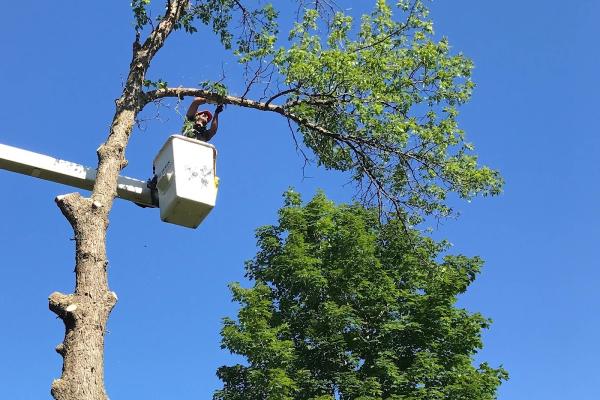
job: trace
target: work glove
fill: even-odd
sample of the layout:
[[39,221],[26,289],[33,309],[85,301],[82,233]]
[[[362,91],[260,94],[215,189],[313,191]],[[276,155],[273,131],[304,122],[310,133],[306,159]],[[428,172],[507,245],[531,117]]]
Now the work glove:
[[223,111],[224,107],[223,104],[220,104],[216,107],[215,112],[216,114],[217,112],[217,114]]

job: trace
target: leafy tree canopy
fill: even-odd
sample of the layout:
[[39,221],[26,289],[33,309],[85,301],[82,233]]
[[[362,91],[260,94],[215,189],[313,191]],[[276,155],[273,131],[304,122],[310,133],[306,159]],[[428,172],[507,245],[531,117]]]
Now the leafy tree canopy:
[[358,205],[336,206],[321,193],[304,206],[297,192],[289,191],[285,196],[285,206],[279,211],[279,224],[260,228],[257,232],[259,250],[257,256],[246,265],[247,276],[256,282],[247,290],[238,284],[232,285],[233,297],[241,306],[237,319],[226,318],[222,332],[222,347],[247,359],[247,365],[223,366],[217,371],[225,386],[214,395],[216,400],[313,399],[494,399],[497,387],[508,375],[502,368],[492,368],[486,363],[473,367],[473,356],[482,346],[481,331],[491,323],[488,319],[455,306],[458,295],[464,292],[480,270],[483,261],[459,255],[441,255],[448,245],[437,243],[415,231],[406,231],[398,220],[390,220],[384,225],[379,224],[377,211]]
[[[478,164],[477,158],[457,123],[458,107],[469,99],[474,85],[470,79],[472,62],[461,54],[453,54],[447,39],[436,40],[426,6],[422,0],[372,1],[373,8],[358,21],[346,12],[341,1],[339,8],[329,1],[299,2],[297,18],[287,36],[279,34],[284,19],[274,6],[257,1],[225,0],[197,0],[187,7],[176,27],[194,33],[201,24],[209,26],[226,48],[237,56],[246,77],[246,87],[229,88],[227,79],[216,81],[207,76],[196,88],[169,87],[166,80],[147,81],[146,103],[168,96],[201,95],[216,103],[232,104],[277,113],[287,118],[294,133],[300,133],[304,143],[314,153],[317,163],[327,168],[350,172],[358,188],[358,197],[364,205],[376,205],[383,211],[400,211],[417,222],[425,215],[448,216],[452,211],[446,199],[450,192],[467,199],[477,195],[495,195],[501,190],[502,180],[496,171]],[[137,0],[133,3],[138,35],[152,22],[148,15],[149,0]]]

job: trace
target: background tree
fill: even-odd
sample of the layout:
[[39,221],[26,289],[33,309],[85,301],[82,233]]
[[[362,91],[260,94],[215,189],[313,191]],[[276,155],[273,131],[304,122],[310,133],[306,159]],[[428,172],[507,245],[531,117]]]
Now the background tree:
[[508,374],[501,368],[493,368],[485,363],[473,367],[473,355],[482,347],[481,330],[490,326],[488,319],[455,306],[458,295],[464,292],[481,269],[482,260],[458,255],[442,255],[447,246],[422,236],[416,230],[406,231],[398,219],[379,225],[378,211],[357,205],[336,206],[321,193],[303,206],[297,193],[290,191],[285,195],[285,205],[279,212],[279,224],[260,228],[257,232],[259,250],[257,256],[246,265],[247,276],[255,281],[253,288],[245,289],[236,284],[232,286],[234,299],[242,305],[236,320],[226,318],[222,332],[222,347],[247,358],[247,365],[223,366],[217,371],[225,386],[213,396],[218,400],[256,399],[493,399],[500,383]]
[[[376,0],[372,13],[364,16],[357,26],[330,1],[298,2],[298,15],[286,41],[279,37],[278,12],[270,5],[254,8],[249,0],[170,0],[154,6],[148,0],[133,0],[135,35],[132,58],[121,96],[117,99],[115,112],[106,141],[98,149],[98,169],[96,183],[89,199],[75,193],[57,197],[56,202],[74,230],[76,246],[76,286],[74,294],[52,293],[49,299],[50,307],[65,323],[65,339],[56,349],[63,357],[62,376],[52,383],[52,394],[57,400],[78,399],[105,399],[103,353],[107,319],[117,300],[116,294],[108,289],[106,239],[108,218],[115,196],[119,172],[127,164],[125,152],[138,113],[149,103],[166,97],[203,96],[213,103],[230,104],[280,114],[289,120],[291,129],[301,135],[306,146],[312,150],[318,163],[328,168],[351,172],[364,202],[377,204],[381,213],[389,211],[417,221],[423,214],[448,215],[451,211],[444,199],[449,191],[466,198],[479,194],[496,194],[502,184],[496,172],[478,165],[456,122],[456,106],[468,100],[472,84],[469,79],[471,62],[460,55],[450,55],[447,40],[434,41],[426,7],[418,0],[397,2],[395,17],[386,1]],[[152,60],[173,30],[181,29],[194,34],[199,23],[210,26],[218,39],[237,56],[248,81],[240,96],[233,96],[224,81],[206,80],[196,88],[170,87],[164,79],[150,79],[146,76]]]

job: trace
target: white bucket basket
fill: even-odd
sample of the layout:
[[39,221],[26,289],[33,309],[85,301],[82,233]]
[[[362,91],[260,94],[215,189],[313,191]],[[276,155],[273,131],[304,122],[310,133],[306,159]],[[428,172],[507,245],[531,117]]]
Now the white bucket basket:
[[218,187],[218,179],[216,175],[216,148],[210,144],[179,135],[171,135],[163,146],[154,161],[154,170],[157,177],[156,185],[160,210],[160,216],[163,221],[195,229],[209,213],[215,205]]

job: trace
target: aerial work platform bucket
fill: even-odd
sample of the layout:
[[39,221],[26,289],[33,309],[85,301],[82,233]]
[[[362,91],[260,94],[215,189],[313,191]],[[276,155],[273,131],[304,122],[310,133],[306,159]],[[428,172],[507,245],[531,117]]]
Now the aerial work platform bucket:
[[216,149],[211,144],[179,135],[171,135],[163,146],[153,162],[160,210],[160,216],[163,221],[192,228],[196,228],[209,213],[215,205],[218,187],[218,179],[216,175]]

